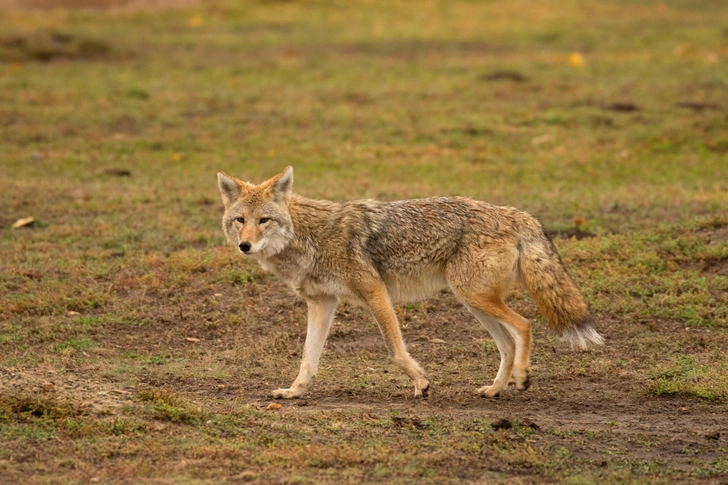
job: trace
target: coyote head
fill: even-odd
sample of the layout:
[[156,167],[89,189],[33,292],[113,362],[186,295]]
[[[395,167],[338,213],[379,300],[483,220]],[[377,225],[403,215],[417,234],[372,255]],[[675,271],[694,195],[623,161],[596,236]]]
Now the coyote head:
[[240,251],[247,255],[256,255],[266,258],[274,255],[283,250],[293,236],[293,230],[288,205],[292,193],[293,169],[289,166],[281,173],[258,185],[247,183],[221,172],[218,173],[218,184],[225,210],[222,221],[223,230],[229,242],[237,245]]

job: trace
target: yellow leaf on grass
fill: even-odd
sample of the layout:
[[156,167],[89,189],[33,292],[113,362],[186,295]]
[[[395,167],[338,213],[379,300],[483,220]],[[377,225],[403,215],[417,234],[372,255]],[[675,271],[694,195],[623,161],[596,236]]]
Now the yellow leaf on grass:
[[576,52],[572,52],[569,56],[568,60],[570,64],[576,67],[580,67],[584,66],[585,62],[584,58],[580,53]]

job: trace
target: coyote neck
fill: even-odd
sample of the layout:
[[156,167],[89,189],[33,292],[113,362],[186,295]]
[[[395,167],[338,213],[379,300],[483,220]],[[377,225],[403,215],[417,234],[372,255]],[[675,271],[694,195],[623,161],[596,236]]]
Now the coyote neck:
[[289,239],[281,251],[271,256],[262,256],[257,259],[259,264],[266,270],[274,273],[283,279],[286,283],[295,287],[299,281],[312,271],[316,252],[329,236],[327,229],[334,218],[335,214],[342,204],[330,201],[310,199],[296,194],[292,194],[288,206],[291,225],[289,229]]

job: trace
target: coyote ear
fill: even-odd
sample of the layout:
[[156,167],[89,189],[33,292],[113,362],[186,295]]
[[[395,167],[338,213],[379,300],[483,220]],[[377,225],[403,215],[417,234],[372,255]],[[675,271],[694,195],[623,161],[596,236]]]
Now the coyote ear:
[[243,189],[242,185],[234,178],[222,172],[218,172],[217,176],[218,180],[218,185],[223,203],[226,208],[240,197]]
[[268,190],[272,193],[273,197],[276,202],[281,202],[288,199],[292,193],[293,177],[293,168],[289,165],[283,172],[276,176],[271,181],[271,185]]

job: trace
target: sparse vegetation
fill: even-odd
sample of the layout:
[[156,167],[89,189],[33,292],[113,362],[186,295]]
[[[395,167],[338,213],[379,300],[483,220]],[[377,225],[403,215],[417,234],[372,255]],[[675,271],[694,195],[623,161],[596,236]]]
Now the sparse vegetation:
[[[728,391],[728,179],[726,117],[728,102],[728,5],[718,0],[649,2],[620,0],[545,2],[514,0],[506,2],[433,1],[273,2],[210,0],[185,9],[143,10],[117,0],[0,0],[0,378],[0,481],[4,483],[547,483],[719,483],[728,474],[726,438]],[[362,308],[341,306],[310,396],[269,408],[270,390],[289,383],[296,373],[306,329],[304,305],[288,289],[225,246],[219,226],[221,211],[215,180],[217,169],[258,182],[290,164],[296,168],[295,189],[309,196],[338,199],[463,195],[526,209],[542,219],[592,307],[608,345],[585,352],[570,351],[536,324],[532,390],[521,394],[512,389],[496,400],[477,399],[473,391],[494,375],[498,363],[494,344],[450,294],[397,308],[411,353],[425,366],[434,386],[429,401],[413,401],[409,381],[390,364],[376,327]],[[540,319],[529,297],[519,292],[510,304],[527,318]],[[64,3],[75,7],[114,6],[112,10],[52,9]],[[34,221],[13,230],[15,221],[29,216]]]
[[672,362],[661,364],[656,369],[653,387],[653,392],[657,395],[676,395],[680,394],[694,396],[705,400],[724,404],[728,403],[728,365],[718,351],[714,353],[700,356],[705,363],[701,363],[695,355],[677,355]]

